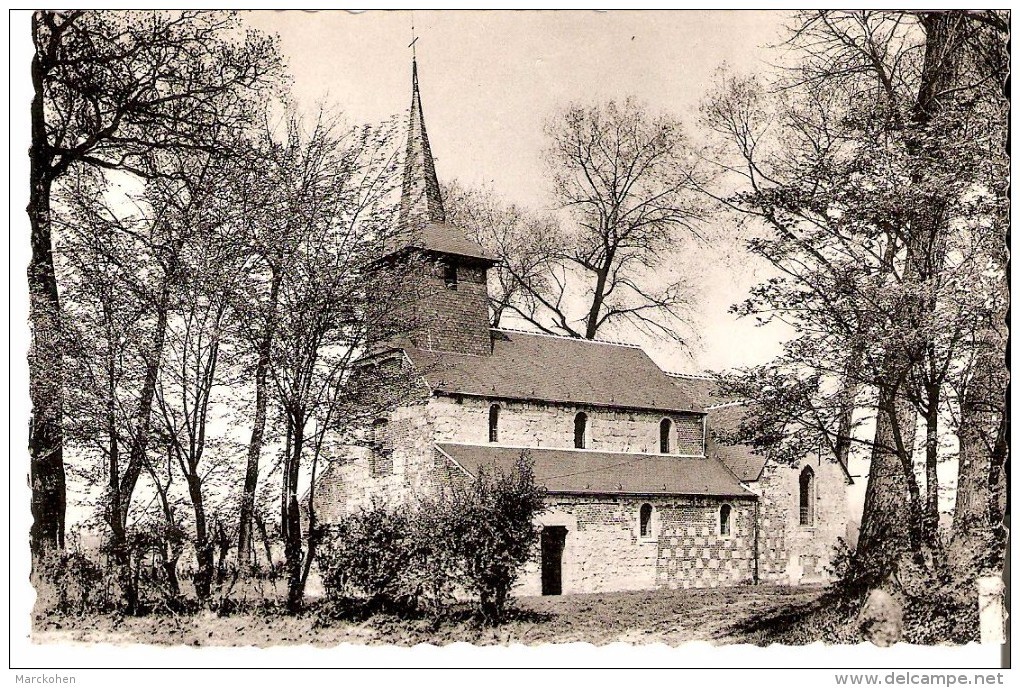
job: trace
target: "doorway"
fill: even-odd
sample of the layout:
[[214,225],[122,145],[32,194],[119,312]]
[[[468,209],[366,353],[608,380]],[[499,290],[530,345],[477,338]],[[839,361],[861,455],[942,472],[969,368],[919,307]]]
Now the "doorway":
[[541,544],[542,558],[541,562],[542,584],[542,595],[562,595],[562,558],[567,531],[566,527],[560,526],[549,526],[543,528],[541,535]]

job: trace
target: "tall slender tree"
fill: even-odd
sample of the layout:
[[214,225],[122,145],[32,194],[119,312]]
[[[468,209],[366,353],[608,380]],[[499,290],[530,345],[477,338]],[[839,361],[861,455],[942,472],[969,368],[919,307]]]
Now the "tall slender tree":
[[74,167],[85,166],[108,171],[124,171],[147,179],[162,174],[153,153],[178,150],[220,151],[244,127],[250,103],[257,103],[277,79],[280,63],[273,39],[242,28],[233,14],[206,12],[107,12],[103,11],[37,11],[31,20],[35,52],[31,68],[34,95],[31,107],[30,188],[31,258],[28,274],[31,308],[30,387],[33,409],[30,437],[33,496],[32,548],[35,554],[63,543],[65,499],[62,420],[64,342],[59,294],[52,253],[52,209],[54,186]]

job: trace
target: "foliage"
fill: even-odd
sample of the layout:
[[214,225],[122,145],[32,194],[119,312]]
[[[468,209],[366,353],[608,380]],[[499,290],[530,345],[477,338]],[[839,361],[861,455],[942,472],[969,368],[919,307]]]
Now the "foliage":
[[330,527],[330,533],[320,549],[318,563],[328,595],[335,600],[354,595],[367,596],[369,607],[406,612],[425,609],[437,615],[453,601],[458,590],[472,594],[481,619],[495,624],[506,618],[511,590],[527,561],[532,557],[540,534],[534,519],[544,508],[544,490],[536,486],[530,461],[523,456],[511,472],[483,472],[463,486],[454,486],[441,497],[424,501],[415,507],[406,506],[390,507],[376,502]]
[[[817,451],[846,459],[853,449],[871,454],[871,473],[856,561],[876,584],[925,560],[931,569],[941,568],[938,463],[951,458],[946,429],[960,441],[961,484],[986,495],[956,503],[987,506],[989,477],[999,459],[982,457],[971,428],[979,423],[991,449],[1004,412],[1000,383],[1005,342],[1000,326],[1005,317],[1006,142],[1002,16],[992,12],[817,11],[801,13],[791,31],[791,61],[774,81],[728,75],[703,106],[704,123],[728,144],[715,158],[737,191],[717,198],[739,217],[748,249],[771,262],[777,276],[759,285],[734,311],[762,322],[783,321],[795,334],[775,361],[726,376],[723,388],[756,402],[735,439],[753,444],[776,460],[793,460]],[[914,468],[914,432],[919,426],[924,431],[922,469]],[[982,398],[982,413],[966,415],[973,407],[960,390],[974,381],[970,390]],[[962,476],[973,469],[982,475],[968,483]],[[999,351],[995,365],[981,352]]]
[[361,594],[367,597],[372,605],[392,609],[397,607],[400,601],[409,597],[416,578],[416,543],[412,526],[412,517],[407,508],[388,509],[376,502],[356,514],[348,515],[329,527],[329,538],[324,542],[318,556],[318,565],[323,574],[323,583],[328,595],[339,597]]
[[[177,170],[164,164],[181,154],[199,158],[227,154],[252,120],[252,115],[278,86],[281,64],[274,39],[257,32],[244,30],[236,15],[222,12],[120,12],[75,10],[34,12],[31,35],[36,49],[31,70],[34,89],[30,156],[31,192],[28,210],[32,228],[32,259],[29,271],[33,342],[29,361],[34,416],[31,431],[33,502],[32,546],[35,553],[47,544],[62,545],[65,502],[62,423],[65,374],[62,358],[69,336],[63,325],[53,246],[52,206],[66,200],[62,186],[68,178],[97,172],[121,174],[132,181],[170,179]],[[123,483],[110,493],[115,520],[110,523],[122,547],[123,527],[144,450],[150,404],[143,393],[137,438]]]
[[448,522],[446,529],[452,539],[449,545],[455,558],[458,582],[476,596],[479,611],[484,619],[494,622],[501,621],[506,612],[511,589],[518,579],[523,566],[533,554],[541,533],[534,519],[545,509],[544,500],[545,490],[535,484],[532,462],[523,452],[514,470],[507,472],[490,472],[480,469],[475,479],[453,489],[444,504]]
[[90,558],[76,547],[57,552],[51,552],[42,562],[39,575],[36,580],[37,603],[36,608],[39,614],[83,615],[110,611],[115,603],[110,594],[112,586],[107,570],[98,562]]

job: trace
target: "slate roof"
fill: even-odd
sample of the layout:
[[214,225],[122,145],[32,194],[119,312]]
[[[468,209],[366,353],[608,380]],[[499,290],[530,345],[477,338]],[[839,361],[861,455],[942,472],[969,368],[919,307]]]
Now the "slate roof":
[[451,224],[429,222],[415,232],[408,245],[417,249],[439,253],[448,253],[490,263],[498,263],[498,259],[490,255],[475,242],[469,240],[464,230]]
[[756,481],[760,475],[767,459],[753,450],[748,444],[723,444],[718,439],[719,434],[730,434],[735,432],[747,411],[746,405],[739,403],[706,409],[708,431],[706,441],[706,453],[721,461],[743,482]]
[[525,449],[495,445],[475,445],[440,442],[436,447],[472,476],[476,476],[480,467],[504,471],[512,469],[523,451],[527,451],[534,463],[536,482],[552,493],[583,494],[692,495],[755,498],[719,460],[711,457],[693,458],[656,454],[619,453],[584,450],[537,448]]
[[409,348],[404,349],[414,365],[423,371],[432,391],[441,394],[456,394],[482,397],[647,410],[701,412],[701,408],[657,366],[640,347],[504,330],[492,330],[493,350],[488,357]]
[[[767,460],[764,456],[755,452],[751,446],[743,444],[724,444],[717,439],[720,434],[730,434],[735,433],[748,410],[747,404],[741,402],[706,408],[707,435],[706,440],[706,453],[719,459],[743,482],[750,482],[758,480]],[[846,465],[840,463],[841,467],[849,483],[854,483]]]
[[667,373],[673,382],[683,393],[692,399],[695,403],[703,408],[736,400],[736,397],[722,394],[718,388],[715,380],[711,377],[704,375],[692,375],[676,373]]

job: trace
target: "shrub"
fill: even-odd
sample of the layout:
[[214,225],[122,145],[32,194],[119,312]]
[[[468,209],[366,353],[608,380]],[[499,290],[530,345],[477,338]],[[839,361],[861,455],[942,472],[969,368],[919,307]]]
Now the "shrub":
[[52,613],[67,614],[83,614],[109,610],[112,605],[109,593],[111,583],[99,564],[77,549],[51,553],[40,564],[40,572],[36,579],[36,587],[38,596],[37,607],[44,616]]
[[447,509],[440,503],[433,502],[421,504],[414,514],[413,533],[414,551],[409,574],[414,580],[414,595],[416,604],[438,617],[455,598],[455,591],[458,586],[458,564],[455,546],[457,535]]
[[544,490],[535,485],[531,462],[524,453],[511,472],[480,472],[476,479],[455,487],[442,496],[422,502],[416,509],[406,506],[387,508],[377,502],[331,526],[319,552],[318,563],[327,597],[334,603],[358,594],[367,598],[370,606],[397,611],[428,610],[439,615],[454,598],[454,591],[459,588],[476,596],[477,609],[485,621],[498,622],[505,618],[511,590],[541,536],[533,520],[544,508]]
[[508,473],[480,471],[475,479],[452,491],[436,511],[445,515],[448,545],[453,556],[458,582],[477,597],[478,610],[487,622],[501,622],[505,616],[511,589],[518,579],[525,563],[529,560],[540,538],[540,531],[533,520],[545,509],[544,500],[545,490],[535,484],[532,462],[523,451],[514,469]]
[[406,507],[390,509],[376,503],[358,513],[346,517],[329,528],[318,555],[319,566],[327,595],[335,598],[360,594],[366,596],[371,604],[393,609],[413,594],[412,573],[417,556],[415,539],[413,535],[411,515]]
[[830,574],[834,579],[841,581],[847,578],[855,568],[856,564],[856,555],[855,550],[851,548],[844,538],[838,537],[836,543],[833,547],[833,551],[828,564],[825,568],[826,572]]

